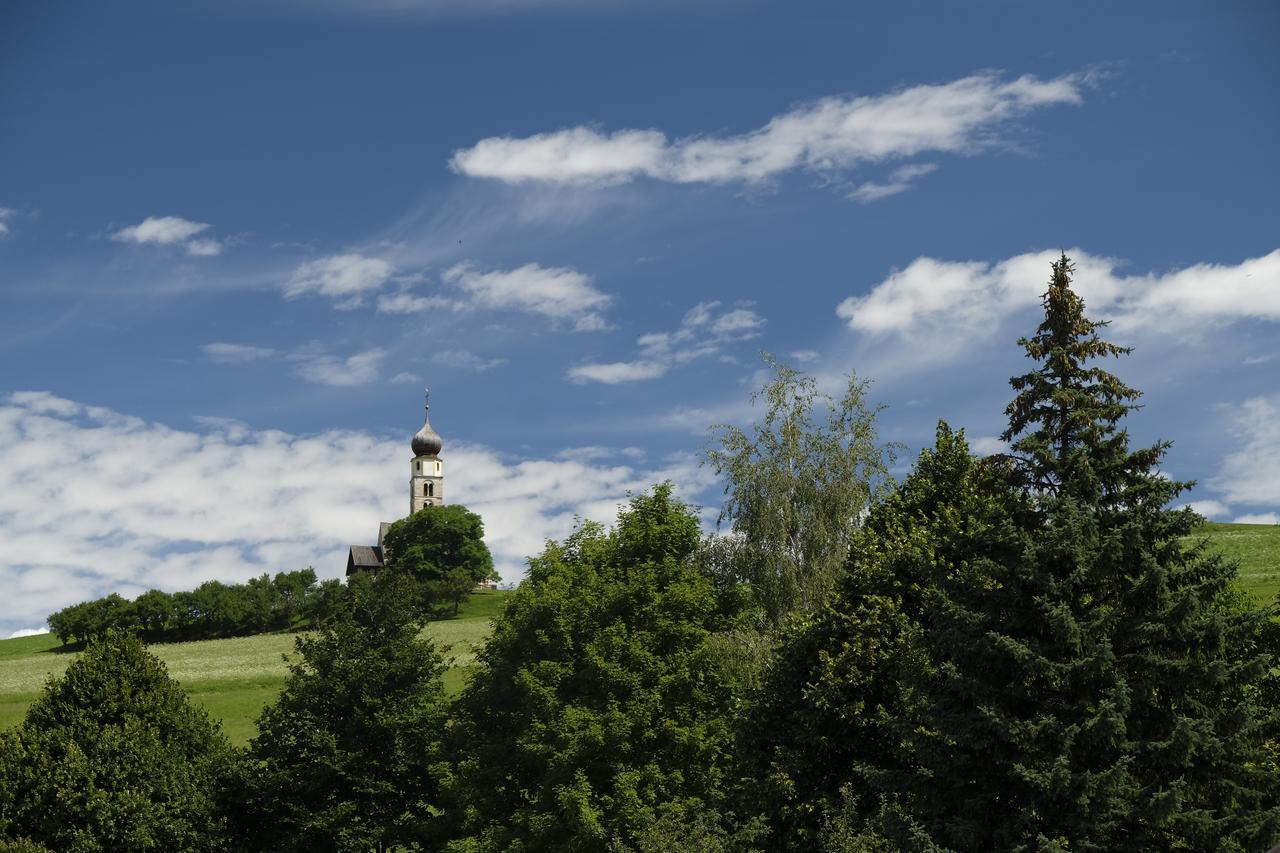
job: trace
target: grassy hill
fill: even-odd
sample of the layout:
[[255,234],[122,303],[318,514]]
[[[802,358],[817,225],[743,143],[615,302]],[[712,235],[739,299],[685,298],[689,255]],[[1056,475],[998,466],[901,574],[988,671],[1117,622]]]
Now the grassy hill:
[[1239,564],[1240,583],[1261,602],[1268,603],[1274,601],[1280,590],[1280,525],[1206,523],[1203,527],[1203,532],[1210,541],[1211,546]]
[[[255,721],[262,708],[276,696],[288,675],[283,657],[292,653],[294,638],[292,634],[270,634],[244,638],[153,645],[150,649],[166,662],[171,675],[180,681],[190,696],[218,719],[233,742],[244,743],[255,733]],[[0,641],[0,729],[17,724],[49,675],[61,674],[75,654],[63,652],[55,637],[47,635]],[[1280,590],[1280,526],[1208,523],[1201,530],[1215,548],[1239,563],[1241,584],[1261,601],[1272,601]],[[451,646],[454,666],[446,675],[446,686],[455,691],[460,689],[474,660],[474,653],[490,631],[490,619],[498,614],[508,593],[492,591],[475,594],[456,618],[432,623],[427,631],[440,642]]]
[[[190,697],[206,708],[215,719],[220,719],[228,736],[236,743],[245,743],[256,731],[256,720],[262,708],[278,694],[288,676],[284,656],[293,654],[294,634],[267,634],[250,637],[152,645],[149,649],[165,662],[171,675],[181,683]],[[62,651],[59,641],[50,633],[31,637],[0,641],[0,729],[20,723],[28,705],[36,698],[48,676],[61,674],[76,654]],[[445,676],[446,688],[459,690],[474,659],[474,653],[490,631],[490,619],[499,613],[508,592],[485,591],[474,594],[457,617],[431,623],[426,631],[440,643],[450,646],[455,665]]]

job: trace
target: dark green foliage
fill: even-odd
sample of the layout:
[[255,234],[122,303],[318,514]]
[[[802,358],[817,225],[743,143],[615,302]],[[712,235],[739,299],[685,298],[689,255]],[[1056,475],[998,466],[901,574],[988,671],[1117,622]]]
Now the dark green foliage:
[[242,785],[231,812],[236,834],[245,849],[313,851],[334,850],[384,850],[431,840],[433,812],[439,804],[440,742],[447,715],[441,679],[447,664],[439,649],[421,634],[421,616],[412,603],[413,584],[396,572],[354,577],[345,603],[319,631],[298,637],[296,647],[302,661],[290,666],[291,675],[278,701],[265,710],[247,753]]
[[[832,590],[844,564],[851,536],[872,500],[885,486],[896,446],[878,443],[875,420],[880,408],[867,405],[868,383],[850,374],[843,397],[837,401],[820,392],[814,379],[765,357],[775,377],[751,397],[765,405],[763,418],[750,434],[733,425],[718,425],[718,446],[706,450],[707,461],[725,480],[725,499],[718,521],[731,521],[734,537],[722,543],[723,561],[731,578],[749,585],[770,623],[777,626],[788,613],[817,609]],[[816,423],[817,411],[827,409],[825,423]]]
[[406,572],[418,581],[424,601],[429,604],[442,601],[452,602],[456,614],[458,606],[480,582],[497,579],[491,555],[483,539],[483,522],[480,516],[459,505],[428,506],[395,523],[386,534],[384,544],[386,564],[390,568]]
[[116,594],[65,608],[47,617],[50,628],[64,644],[99,637],[112,628],[126,629],[137,633],[152,643],[243,636],[298,627],[303,620],[315,621],[331,607],[335,581],[318,586],[314,569],[278,573],[272,578],[265,574],[242,584],[225,584],[218,581],[206,581],[194,590],[169,594],[159,590],[150,590],[130,602]]
[[549,543],[543,555],[531,561],[527,579],[511,597],[479,659],[482,665],[461,699],[462,723],[456,733],[459,752],[458,818],[468,839],[457,843],[457,850],[605,850],[608,844],[633,845],[660,820],[694,823],[718,809],[725,787],[724,769],[731,746],[729,712],[735,699],[708,643],[721,618],[712,580],[688,564],[700,538],[696,517],[672,498],[669,484],[633,498],[612,532],[587,522],[562,543]]
[[[914,760],[910,753],[923,734],[914,730],[924,707],[912,684],[936,666],[925,636],[929,624],[923,619],[934,573],[969,576],[982,585],[982,568],[973,561],[999,541],[1006,514],[998,482],[986,468],[975,465],[963,440],[941,424],[935,449],[922,453],[913,472],[889,498],[875,507],[851,544],[848,570],[836,599],[811,618],[792,626],[754,709],[741,728],[744,810],[769,815],[775,849],[816,850],[825,837],[850,838],[876,837],[876,813],[901,811],[894,773]],[[927,849],[900,835],[893,840],[904,849]]]
[[33,840],[53,850],[95,851],[200,850],[219,848],[220,828],[214,801],[232,755],[223,735],[202,710],[192,706],[158,660],[146,652],[137,637],[112,629],[100,640],[93,641],[60,679],[52,680],[18,728],[0,734],[0,836]]
[[[1061,259],[1045,298],[1046,321],[1024,346],[1039,368],[1012,381],[1020,393],[1008,410],[1015,455],[976,463],[946,427],[896,495],[874,511],[852,550],[848,577],[833,607],[789,641],[758,713],[760,747],[750,751],[748,803],[771,814],[780,842],[801,850],[831,827],[839,794],[841,819],[853,831],[872,828],[906,850],[934,843],[959,850],[1261,850],[1278,836],[1280,793],[1266,739],[1275,734],[1275,707],[1267,705],[1269,612],[1253,609],[1232,592],[1233,566],[1183,541],[1198,519],[1189,511],[1164,509],[1184,487],[1157,474],[1166,444],[1132,452],[1118,423],[1137,394],[1087,361],[1124,352],[1100,340],[1069,285],[1070,263]],[[885,824],[886,807],[917,824]]]

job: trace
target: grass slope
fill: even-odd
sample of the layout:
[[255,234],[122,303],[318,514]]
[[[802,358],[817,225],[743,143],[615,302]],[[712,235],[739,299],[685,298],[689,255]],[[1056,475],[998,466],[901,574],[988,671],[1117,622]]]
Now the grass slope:
[[1210,542],[1210,547],[1220,552],[1229,559],[1239,564],[1239,576],[1241,585],[1255,596],[1260,603],[1272,603],[1280,591],[1280,525],[1212,523],[1205,523],[1201,529]]
[[[293,654],[294,634],[267,634],[249,637],[154,645],[148,648],[166,663],[170,675],[180,682],[190,697],[222,722],[225,732],[235,743],[243,744],[256,733],[256,720],[263,707],[275,698],[287,678],[285,656]],[[76,654],[62,651],[59,641],[50,633],[31,637],[0,641],[0,729],[19,724],[31,702],[37,697],[48,677],[60,675]],[[457,617],[430,623],[426,633],[449,648],[455,664],[445,677],[446,688],[459,691],[474,661],[474,653],[490,632],[490,619],[498,614],[508,593],[501,591],[484,591],[474,594]]]

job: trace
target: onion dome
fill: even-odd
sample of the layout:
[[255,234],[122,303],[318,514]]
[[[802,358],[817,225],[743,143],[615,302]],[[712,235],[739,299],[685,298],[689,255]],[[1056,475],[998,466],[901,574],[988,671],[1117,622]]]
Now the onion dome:
[[[411,446],[415,456],[436,456],[442,448],[443,444],[441,436],[435,432],[429,421],[429,416],[424,412],[424,423],[422,427],[413,437]],[[429,403],[424,409],[429,413]]]

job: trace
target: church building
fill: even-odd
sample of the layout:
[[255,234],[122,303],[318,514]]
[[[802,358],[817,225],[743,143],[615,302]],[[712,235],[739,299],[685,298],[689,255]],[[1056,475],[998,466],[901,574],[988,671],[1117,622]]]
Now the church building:
[[[434,431],[429,420],[429,394],[425,407],[423,427],[412,437],[411,448],[414,454],[411,463],[409,514],[413,514],[429,505],[438,506],[444,504],[444,484],[443,463],[439,456],[443,443],[439,434]],[[348,576],[359,571],[376,570],[384,565],[384,539],[392,523],[382,522],[379,526],[377,545],[352,545],[349,550],[346,572]]]

